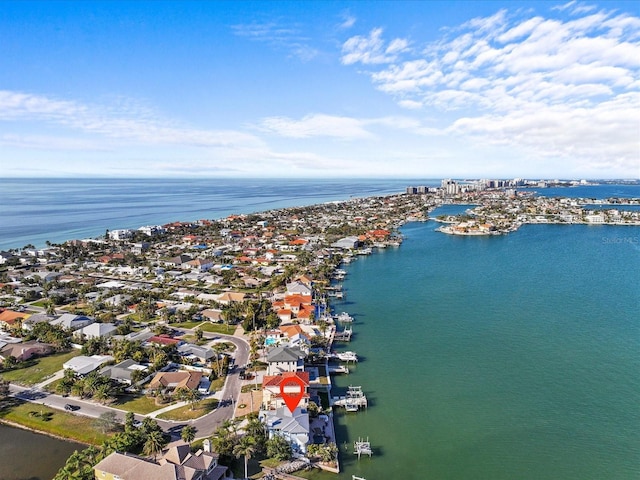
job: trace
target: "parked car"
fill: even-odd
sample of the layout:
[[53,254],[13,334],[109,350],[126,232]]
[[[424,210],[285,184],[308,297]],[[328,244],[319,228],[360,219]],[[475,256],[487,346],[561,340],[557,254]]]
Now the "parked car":
[[80,407],[80,406],[68,404],[67,404],[64,406],[65,410],[70,411],[75,411],[81,408]]

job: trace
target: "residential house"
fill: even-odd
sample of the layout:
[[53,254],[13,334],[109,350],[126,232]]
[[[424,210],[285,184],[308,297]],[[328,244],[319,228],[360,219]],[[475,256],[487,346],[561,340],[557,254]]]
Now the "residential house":
[[224,305],[228,305],[232,302],[236,302],[240,303],[244,301],[246,297],[245,293],[235,292],[224,292],[219,295],[217,299],[218,303]]
[[[131,385],[132,383],[132,376],[135,371],[141,371],[146,372],[149,368],[140,364],[131,359],[127,359],[117,364],[104,367],[100,372],[100,374],[118,382]],[[149,377],[145,379],[141,379],[140,382],[146,381]]]
[[306,356],[302,349],[285,346],[279,346],[274,348],[267,353],[267,360],[268,364],[267,371],[267,375],[275,375],[286,372],[300,372],[304,371],[304,359]]
[[189,445],[185,443],[171,447],[158,463],[153,462],[148,459],[131,454],[126,454],[114,452],[94,466],[95,480],[219,480],[228,477],[228,468],[218,464],[219,455],[211,451],[211,444],[209,440],[204,440],[203,449],[192,453]]
[[345,250],[354,249],[360,245],[360,241],[358,237],[354,236],[345,237],[335,242],[330,246],[338,248]]
[[186,358],[205,364],[209,362],[215,357],[215,353],[212,349],[191,344],[187,343],[178,346],[178,351],[180,355]]
[[208,271],[212,268],[214,264],[213,260],[209,259],[198,258],[187,262],[183,264],[183,268],[185,265],[189,268],[202,272]]
[[49,322],[53,325],[58,325],[64,328],[72,330],[76,330],[89,325],[94,322],[94,319],[84,315],[78,315],[67,313],[61,315],[56,319]]
[[[308,372],[286,372],[276,375],[265,375],[262,382],[263,394],[262,409],[267,410],[275,410],[286,405],[282,397],[281,385],[284,390],[285,394],[294,393],[299,393],[302,385],[302,396],[300,401],[298,407],[306,411],[308,407],[309,399],[309,388],[310,376]],[[296,383],[288,384],[291,379],[295,379]]]
[[36,356],[43,356],[51,353],[54,349],[52,345],[35,341],[26,341],[28,342],[14,343],[0,342],[0,360],[4,360],[9,357],[13,357],[18,361],[24,361]]
[[1,265],[5,264],[14,259],[17,259],[18,257],[11,253],[6,251],[0,251],[0,265]]
[[79,376],[84,376],[96,370],[103,365],[114,360],[114,357],[106,355],[81,356],[83,355],[72,358],[63,364],[63,368],[72,370]]
[[200,313],[203,318],[212,322],[220,323],[224,321],[223,317],[222,310],[216,309],[206,309],[201,312]]
[[296,280],[286,285],[287,294],[292,295],[312,296],[312,289],[300,280]]
[[27,319],[31,314],[16,311],[9,309],[0,309],[0,330],[4,330],[7,331],[13,328],[21,327],[23,321]]
[[202,372],[190,371],[180,371],[176,372],[158,372],[147,387],[152,390],[159,389],[171,393],[177,389],[184,388],[191,390],[197,389],[200,383],[202,376]]
[[75,331],[73,336],[80,337],[80,339],[83,335],[85,339],[101,338],[108,338],[116,334],[117,327],[112,323],[93,323]]
[[297,407],[292,413],[288,407],[284,406],[274,410],[260,410],[259,417],[264,424],[267,430],[269,438],[280,436],[289,442],[294,452],[302,454],[306,453],[307,447],[310,437],[310,430],[309,417],[307,411]]
[[107,298],[103,300],[103,303],[107,305],[117,307],[127,305],[133,297],[127,294],[118,294]]
[[44,313],[38,313],[31,315],[22,321],[22,326],[23,330],[32,330],[35,324],[45,322],[49,323],[57,317],[51,316]]

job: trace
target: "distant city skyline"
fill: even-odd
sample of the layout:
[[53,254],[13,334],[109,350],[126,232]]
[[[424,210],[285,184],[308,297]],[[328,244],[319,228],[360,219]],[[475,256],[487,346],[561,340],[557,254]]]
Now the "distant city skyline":
[[611,178],[640,178],[640,3],[632,1],[462,1],[248,2],[244,1],[80,2],[0,1],[0,177],[340,177],[604,179]]

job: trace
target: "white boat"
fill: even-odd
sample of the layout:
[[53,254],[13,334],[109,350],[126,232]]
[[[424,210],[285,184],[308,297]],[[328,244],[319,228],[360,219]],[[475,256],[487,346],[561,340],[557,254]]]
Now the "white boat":
[[352,351],[347,351],[345,352],[339,352],[335,354],[335,355],[339,360],[347,362],[351,362],[351,361],[355,362],[359,361],[356,353]]
[[346,312],[342,312],[338,315],[337,315],[336,319],[338,322],[347,323],[352,323],[354,320],[352,316],[351,316]]

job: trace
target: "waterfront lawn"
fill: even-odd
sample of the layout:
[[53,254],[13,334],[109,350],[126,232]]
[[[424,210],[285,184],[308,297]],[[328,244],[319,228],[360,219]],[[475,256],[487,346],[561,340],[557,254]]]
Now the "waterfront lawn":
[[214,398],[210,399],[202,400],[192,408],[192,405],[186,405],[163,413],[158,415],[157,418],[166,420],[185,421],[195,419],[203,416],[215,410],[218,404],[218,400]]
[[225,324],[216,324],[209,322],[205,322],[200,325],[200,329],[204,332],[224,334],[231,335],[234,333],[236,328],[235,325],[229,326]]
[[95,419],[72,414],[41,405],[27,402],[15,401],[12,406],[0,410],[0,419],[19,424],[25,427],[53,435],[78,441],[86,444],[101,445],[109,436],[102,434],[93,427]]
[[47,356],[29,360],[23,363],[24,367],[13,370],[6,371],[2,373],[2,377],[8,381],[27,386],[31,386],[40,383],[63,368],[63,364],[73,357],[80,355],[80,350],[72,350],[74,351],[63,353],[58,353]]
[[165,407],[170,404],[160,406],[156,405],[155,399],[142,395],[139,396],[129,395],[118,396],[112,406],[115,408],[141,414],[147,414]]

